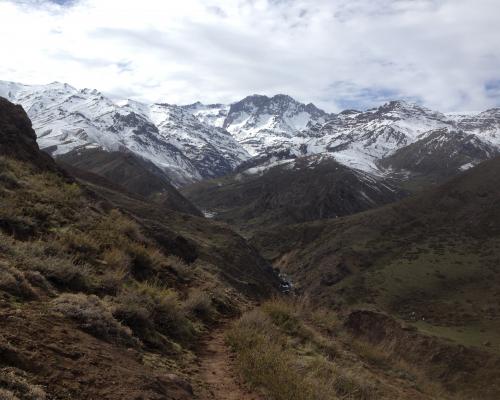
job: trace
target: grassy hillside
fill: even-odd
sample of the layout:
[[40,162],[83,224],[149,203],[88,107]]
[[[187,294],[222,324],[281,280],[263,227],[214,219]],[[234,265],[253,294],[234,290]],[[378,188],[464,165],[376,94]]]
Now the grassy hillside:
[[[300,298],[293,300],[274,299],[243,315],[228,333],[228,340],[235,354],[237,368],[249,386],[261,392],[266,399],[286,400],[391,399],[439,400],[490,399],[497,398],[498,388],[494,383],[498,376],[498,360],[477,351],[463,350],[457,354],[454,346],[417,333],[408,325],[401,325],[385,315],[367,311],[355,311],[351,313],[337,313],[313,305],[306,299]],[[391,340],[385,341],[384,329],[391,333]]]
[[63,171],[48,157],[39,152],[30,123],[23,111],[7,102],[0,103],[0,155],[0,399],[113,399],[130,398],[153,399],[189,399],[196,388],[196,352],[199,339],[220,319],[236,314],[253,300],[260,299],[277,292],[279,281],[268,264],[241,238],[226,227],[192,215],[176,213],[138,196],[125,193],[99,177],[88,174],[85,181],[76,180]]
[[421,332],[470,349],[474,349],[495,357],[500,356],[500,266],[500,187],[497,180],[500,175],[500,158],[484,163],[441,186],[395,204],[336,220],[320,221],[256,233],[253,242],[267,258],[290,275],[299,289],[310,294],[320,303],[338,309],[366,307],[385,312],[409,324]]

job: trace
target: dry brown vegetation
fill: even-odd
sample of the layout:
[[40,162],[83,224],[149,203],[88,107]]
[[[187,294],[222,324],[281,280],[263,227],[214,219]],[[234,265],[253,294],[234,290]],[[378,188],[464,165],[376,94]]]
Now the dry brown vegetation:
[[238,366],[246,382],[264,391],[270,398],[278,400],[313,400],[346,398],[351,399],[368,399],[375,398],[374,385],[361,375],[356,375],[339,367],[336,361],[337,355],[337,345],[327,340],[314,329],[304,323],[305,309],[300,301],[295,303],[282,300],[275,300],[266,303],[260,308],[245,314],[234,326],[228,336],[228,341],[236,353]]
[[299,400],[376,399],[469,399],[467,395],[447,391],[438,381],[434,382],[427,376],[425,368],[407,362],[390,347],[374,344],[353,336],[346,329],[342,318],[330,311],[313,306],[305,299],[274,299],[243,315],[228,333],[227,340],[236,355],[236,366],[245,382],[274,400],[295,399]]
[[[239,302],[237,293],[228,289],[214,274],[215,268],[208,263],[199,261],[189,264],[178,256],[165,252],[143,229],[133,217],[102,202],[91,200],[85,189],[64,175],[51,172],[41,172],[26,163],[2,157],[0,163],[0,309],[9,311],[18,308],[20,313],[34,301],[41,315],[65,318],[83,331],[123,349],[132,348],[144,354],[155,353],[164,358],[160,365],[169,364],[169,370],[180,374],[192,357],[190,352],[196,348],[197,339],[223,314],[231,314]],[[37,385],[31,383],[36,378],[21,371],[17,374],[3,368],[0,372],[0,398],[44,400]],[[23,349],[14,349],[11,354],[23,354]],[[0,361],[0,367],[10,365]]]

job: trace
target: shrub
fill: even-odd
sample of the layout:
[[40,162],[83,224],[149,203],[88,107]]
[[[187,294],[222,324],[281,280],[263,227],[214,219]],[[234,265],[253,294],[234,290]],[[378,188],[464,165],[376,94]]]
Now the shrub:
[[0,371],[0,399],[11,400],[46,400],[47,396],[42,387],[37,385],[31,384],[28,379],[28,375],[24,372],[15,368],[2,368]]
[[21,400],[16,396],[15,396],[13,392],[5,390],[0,388],[0,399],[5,400]]
[[93,236],[86,233],[74,230],[66,231],[60,235],[59,240],[62,245],[66,250],[68,252],[76,255],[80,259],[84,261],[95,259],[99,252],[99,245]]
[[192,282],[194,275],[193,266],[188,265],[180,258],[176,256],[171,255],[166,258],[166,266],[171,270],[178,280],[184,283]]
[[190,314],[205,321],[211,321],[214,316],[214,309],[211,296],[206,292],[204,292],[199,289],[194,289],[184,304],[185,310]]
[[239,306],[235,300],[230,294],[225,291],[221,289],[215,289],[213,294],[212,301],[214,307],[215,307],[216,311],[223,315],[231,316],[235,316],[239,315],[240,311]]
[[100,292],[109,295],[116,296],[123,287],[128,276],[130,272],[125,268],[119,268],[115,269],[106,269],[106,270],[99,279],[99,288]]
[[17,269],[9,266],[5,264],[0,264],[0,289],[10,294],[21,298],[28,299],[33,299],[37,297],[36,293],[31,285],[25,277],[24,274]]
[[49,294],[53,294],[52,286],[50,284],[43,275],[36,271],[28,270],[30,271],[24,271],[24,275],[27,281],[33,286],[43,290],[45,293]]
[[113,209],[107,214],[102,217],[93,229],[95,235],[99,238],[99,242],[108,247],[115,246],[121,246],[127,240],[135,242],[145,242],[145,239],[138,224],[130,218],[124,215],[119,210]]
[[360,376],[340,368],[332,360],[337,354],[332,342],[315,331],[306,328],[303,321],[310,313],[307,307],[299,301],[289,302],[279,299],[264,303],[262,307],[245,314],[234,324],[227,337],[228,342],[236,354],[237,365],[245,381],[257,388],[262,388],[269,398],[277,400],[322,400],[353,399],[365,400],[373,398],[374,386],[369,384]]
[[111,268],[115,268],[124,269],[128,270],[130,266],[131,260],[130,256],[126,252],[121,249],[116,247],[112,247],[104,252],[102,257],[104,262]]
[[155,277],[159,272],[161,264],[163,261],[163,257],[159,251],[150,249],[142,244],[132,243],[127,250],[131,260],[131,270],[133,277],[140,281],[144,281]]
[[133,338],[132,333],[129,328],[123,326],[115,319],[106,305],[97,296],[93,295],[88,296],[84,294],[63,294],[51,302],[54,310],[76,321],[83,330],[97,337],[108,341],[121,343],[127,345],[138,345],[137,339]]
[[167,343],[161,336],[165,336],[188,344],[194,336],[194,330],[192,325],[185,315],[185,311],[180,307],[179,302],[175,293],[150,283],[144,283],[133,289],[130,289],[120,295],[116,299],[116,304],[113,311],[113,315],[119,320],[126,325],[140,338],[146,343],[154,347],[164,347]]
[[370,384],[361,380],[361,378],[355,375],[349,371],[337,371],[334,381],[334,387],[335,391],[340,398],[356,399],[363,400],[369,400],[373,398],[373,393],[375,392],[375,388]]
[[266,302],[263,306],[263,310],[269,315],[274,324],[280,327],[287,334],[303,339],[308,339],[310,336],[310,331],[304,327],[297,308],[297,304],[280,299],[276,299]]
[[73,261],[69,259],[53,256],[55,257],[47,257],[33,260],[33,268],[39,272],[49,281],[57,287],[64,290],[88,292],[91,291],[92,286],[90,268],[85,265],[75,265]]
[[20,184],[15,175],[10,171],[4,171],[0,172],[0,184],[6,188],[9,189],[16,189],[20,187]]

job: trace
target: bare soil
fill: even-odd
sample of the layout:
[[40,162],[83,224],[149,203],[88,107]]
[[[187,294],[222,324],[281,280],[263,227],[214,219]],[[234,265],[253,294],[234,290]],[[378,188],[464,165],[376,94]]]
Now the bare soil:
[[[142,363],[142,355],[139,351],[118,346],[98,339],[82,331],[70,321],[49,312],[47,303],[27,303],[15,309],[0,300],[0,367],[16,368],[29,373],[31,383],[41,385],[51,400],[73,399],[98,400],[186,400],[194,398],[190,385],[178,376],[162,370],[154,370]],[[3,343],[8,351],[1,352]]]
[[210,333],[205,340],[202,350],[199,355],[200,359],[199,379],[204,383],[200,389],[199,398],[205,400],[264,400],[259,394],[252,392],[244,387],[238,378],[235,368],[233,355],[225,342],[225,330],[228,324],[224,324]]

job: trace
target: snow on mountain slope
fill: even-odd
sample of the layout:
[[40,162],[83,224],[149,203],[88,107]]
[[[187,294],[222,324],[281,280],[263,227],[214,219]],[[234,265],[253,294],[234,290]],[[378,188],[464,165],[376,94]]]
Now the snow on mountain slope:
[[[459,113],[443,114],[418,105],[402,101],[391,101],[377,108],[365,111],[347,110],[337,114],[329,114],[310,104],[303,104],[286,95],[267,96],[252,95],[230,105],[216,104],[205,105],[199,102],[183,106],[139,103],[131,100],[117,104],[98,91],[88,89],[78,90],[68,85],[56,82],[48,85],[26,85],[0,81],[0,95],[24,106],[33,122],[41,148],[56,156],[80,149],[99,148],[110,151],[131,151],[161,168],[177,186],[203,179],[221,176],[237,169],[241,172],[243,167],[256,168],[272,159],[276,162],[318,154],[332,158],[349,167],[382,176],[388,172],[381,161],[415,143],[421,148],[427,137],[437,130],[447,129],[449,133],[441,137],[451,141],[455,132],[473,135],[477,140],[467,140],[468,150],[476,162],[493,153],[484,151],[487,146],[500,149],[500,107],[480,113]],[[463,139],[440,150],[440,157],[457,159],[455,154],[446,154],[446,150],[456,151]]]
[[399,171],[407,171],[411,173],[437,178],[448,178],[483,161],[494,157],[500,154],[500,149],[482,140],[476,135],[451,128],[443,128],[432,131],[423,138],[397,151],[380,161],[381,166]]
[[200,122],[193,114],[179,106],[164,104],[153,104],[150,109],[150,117],[159,130],[161,137],[189,156],[190,160],[196,167],[203,178],[210,178],[229,173],[250,156],[226,130]]
[[307,153],[316,153],[327,152],[331,154],[340,162],[355,168],[371,172],[377,172],[376,161],[381,159],[414,142],[430,131],[449,126],[453,124],[444,115],[414,104],[398,101],[392,101],[377,108],[362,112],[351,110],[339,114],[323,125],[315,128],[315,133],[313,138],[307,142]]
[[[349,167],[378,175],[384,175],[389,172],[380,161],[413,144],[423,140],[437,130],[444,129],[451,133],[442,137],[455,143],[439,151],[445,165],[447,159],[457,159],[455,152],[459,147],[457,143],[463,143],[462,137],[454,140],[455,132],[463,132],[474,136],[475,140],[467,140],[467,153],[477,154],[476,161],[494,156],[495,152],[483,150],[490,145],[500,149],[500,109],[493,109],[477,115],[469,113],[446,115],[415,104],[402,101],[391,101],[379,107],[365,111],[347,110],[335,115],[324,114],[317,112],[305,123],[295,125],[296,131],[286,128],[287,115],[278,108],[266,107],[269,99],[260,97],[232,107],[232,119],[228,117],[225,124],[244,146],[249,144],[253,147],[254,160],[264,160],[272,153],[282,160],[318,154],[328,156]],[[259,164],[251,160],[243,164],[255,168]],[[300,119],[301,113],[292,114],[296,119]],[[273,109],[273,116],[268,113],[268,109]],[[280,118],[284,113],[286,118]]]
[[205,105],[199,102],[189,105],[181,106],[184,110],[188,111],[196,117],[201,122],[215,127],[222,128],[227,117],[230,106],[222,104],[217,104]]
[[226,131],[200,122],[190,113],[180,107],[156,104],[150,105],[132,101],[119,105],[95,90],[86,89],[78,90],[66,84],[56,83],[30,86],[7,82],[0,82],[0,95],[24,107],[31,119],[41,148],[55,156],[82,149],[99,147],[108,151],[130,151],[152,162],[164,170],[174,184],[181,185],[208,177],[218,176],[229,172],[238,164],[249,157],[245,151]]
[[458,128],[476,135],[481,139],[486,141],[495,146],[500,147],[500,108],[495,108],[473,115],[466,115],[457,121]]
[[[233,104],[229,108],[219,105],[207,106],[197,103],[186,107],[201,121],[216,125],[225,127],[251,155],[251,159],[241,165],[238,170],[243,171],[245,166],[259,171],[265,170],[271,159],[277,162],[317,154],[334,158],[339,162],[352,168],[378,175],[384,175],[388,172],[380,161],[415,143],[420,142],[437,130],[446,129],[449,133],[445,139],[454,142],[439,152],[441,157],[458,160],[454,152],[463,141],[462,137],[454,139],[454,131],[474,135],[475,140],[467,140],[467,152],[478,154],[475,162],[496,153],[483,151],[488,146],[500,147],[500,109],[494,109],[479,113],[460,113],[444,114],[419,105],[403,101],[391,101],[379,107],[365,111],[347,110],[337,114],[328,114],[318,109],[313,104],[306,105],[298,102],[288,96],[280,95],[272,97],[253,95]],[[445,153],[448,148],[451,154]]]
[[253,95],[231,105],[223,125],[249,153],[253,156],[269,152],[273,152],[288,148],[294,149],[304,141],[300,136],[302,131],[315,124],[325,122],[331,116],[311,104],[306,105],[298,102],[289,96],[283,95],[277,95],[270,98],[266,96]]

